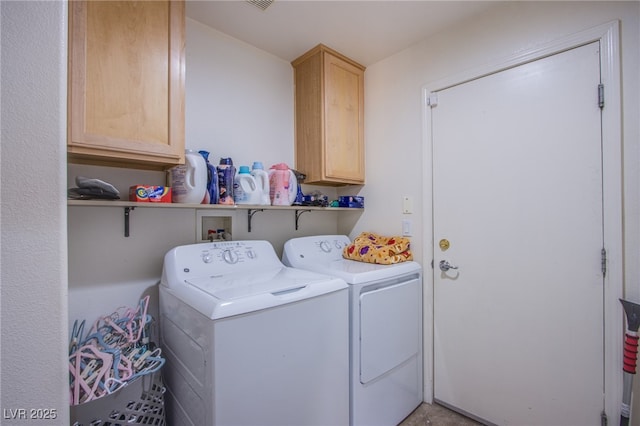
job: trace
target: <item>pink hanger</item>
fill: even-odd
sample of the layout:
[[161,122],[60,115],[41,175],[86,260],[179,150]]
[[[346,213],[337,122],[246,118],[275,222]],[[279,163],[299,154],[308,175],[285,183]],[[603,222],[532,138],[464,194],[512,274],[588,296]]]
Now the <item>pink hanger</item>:
[[72,378],[73,389],[71,403],[73,406],[99,397],[100,385],[107,376],[112,364],[112,357],[108,354],[102,352],[93,345],[84,345],[70,356],[70,363],[69,367]]

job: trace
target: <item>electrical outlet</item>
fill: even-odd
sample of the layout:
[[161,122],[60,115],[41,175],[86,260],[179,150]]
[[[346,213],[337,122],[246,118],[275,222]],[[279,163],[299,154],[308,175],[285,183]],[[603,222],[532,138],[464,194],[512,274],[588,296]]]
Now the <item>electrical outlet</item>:
[[404,195],[406,196],[403,196],[403,214],[412,214],[413,212],[413,201],[412,197],[408,196]]

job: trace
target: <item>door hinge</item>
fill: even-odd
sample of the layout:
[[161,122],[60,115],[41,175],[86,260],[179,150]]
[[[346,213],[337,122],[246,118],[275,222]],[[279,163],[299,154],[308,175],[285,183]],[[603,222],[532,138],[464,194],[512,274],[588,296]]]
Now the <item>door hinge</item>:
[[603,410],[601,413],[601,426],[607,426],[608,422],[608,420],[606,412]]
[[426,95],[426,104],[429,106],[433,107],[437,106],[438,102],[438,100],[437,93],[433,92],[432,92]]
[[607,253],[605,248],[602,248],[601,253],[601,267],[603,278],[606,276],[607,266]]
[[600,109],[603,109],[605,104],[604,91],[604,86],[603,84],[599,84],[598,87],[598,105]]

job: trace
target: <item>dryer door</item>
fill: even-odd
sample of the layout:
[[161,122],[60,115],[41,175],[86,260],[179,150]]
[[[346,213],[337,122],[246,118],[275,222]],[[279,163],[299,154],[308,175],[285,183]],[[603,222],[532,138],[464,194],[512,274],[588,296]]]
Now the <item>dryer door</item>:
[[421,327],[422,316],[421,309],[422,296],[420,279],[416,278],[393,285],[362,293],[360,297],[360,383],[365,384],[398,366],[409,359],[418,355],[422,344]]

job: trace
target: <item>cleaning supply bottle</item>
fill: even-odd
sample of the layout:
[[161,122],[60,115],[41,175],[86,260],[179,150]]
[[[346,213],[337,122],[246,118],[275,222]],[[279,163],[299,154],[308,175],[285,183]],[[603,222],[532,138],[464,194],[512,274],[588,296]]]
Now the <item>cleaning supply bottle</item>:
[[218,179],[219,199],[218,204],[222,204],[233,205],[234,203],[233,184],[236,173],[236,169],[231,158],[221,158],[217,170]]
[[235,178],[234,187],[234,199],[236,204],[247,204],[256,205],[260,203],[261,191],[258,187],[255,179],[251,174],[248,166],[240,166],[238,173]]
[[297,182],[294,172],[284,163],[279,163],[272,166],[269,171],[271,205],[290,206],[295,201],[297,190]]
[[293,203],[293,205],[302,205],[304,201],[304,195],[302,191],[302,188],[301,183],[306,179],[306,175],[296,170],[292,170],[296,178],[297,182],[297,190],[295,199]]
[[208,159],[209,155],[209,151],[201,150],[199,152],[205,160],[207,168],[207,194],[205,198],[204,204],[218,204],[219,195],[218,186],[218,179],[217,170],[215,166],[210,163]]
[[270,196],[270,189],[269,176],[267,172],[265,171],[262,163],[258,161],[253,163],[252,168],[251,174],[256,181],[257,186],[260,191],[260,202],[257,204],[264,205],[271,205]]
[[170,169],[169,174],[172,191],[172,200],[176,203],[183,203],[198,204],[202,203],[205,198],[207,187],[207,170],[206,163],[203,156],[195,151],[187,149],[185,152],[185,164],[176,166]]

